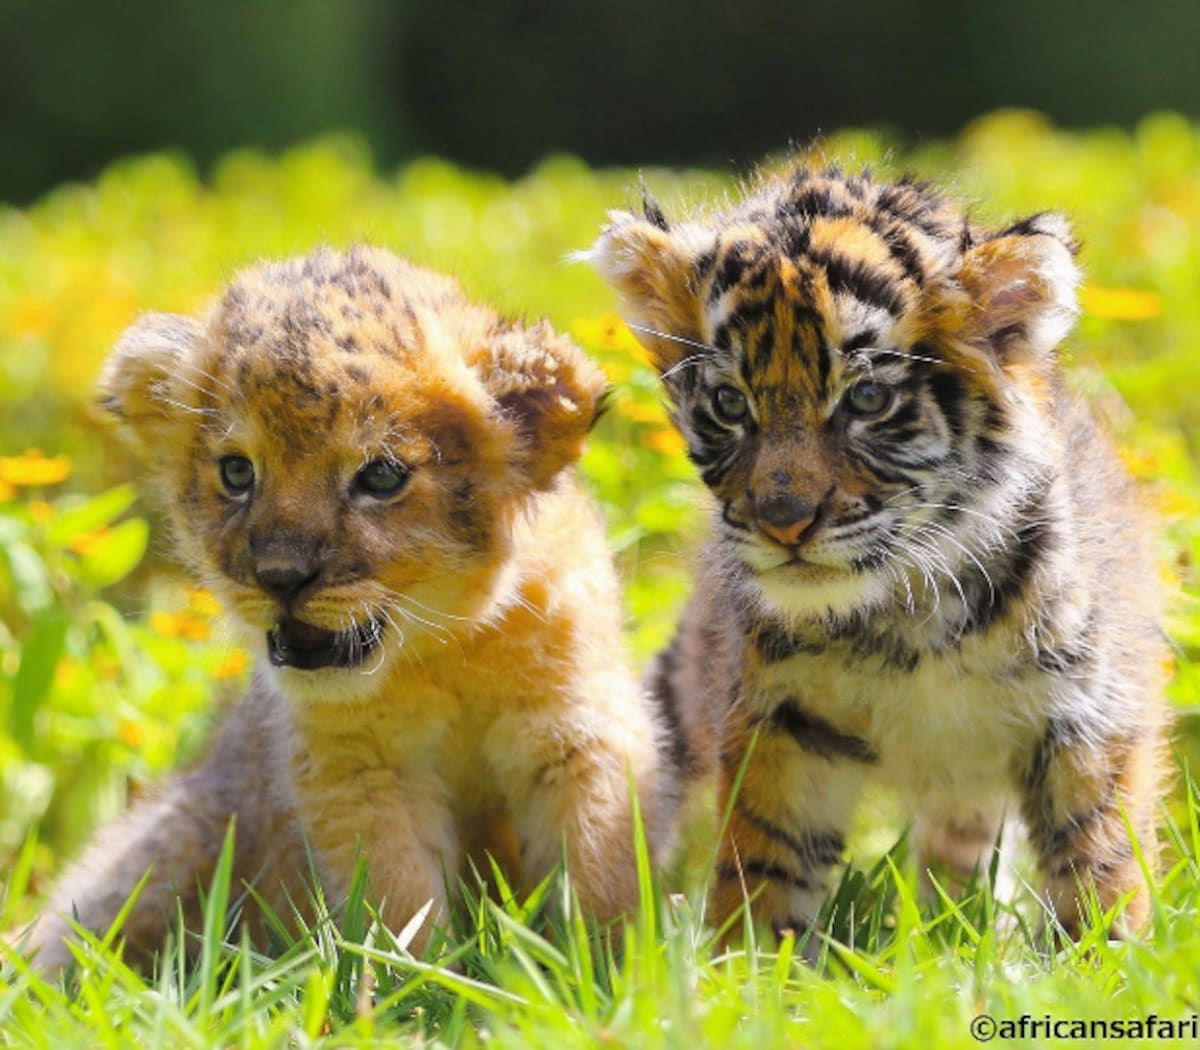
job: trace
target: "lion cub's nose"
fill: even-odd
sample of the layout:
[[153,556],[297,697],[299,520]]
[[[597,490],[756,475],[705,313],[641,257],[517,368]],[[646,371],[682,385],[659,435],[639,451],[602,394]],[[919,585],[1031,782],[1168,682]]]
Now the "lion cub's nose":
[[786,547],[793,547],[804,541],[814,529],[820,515],[819,507],[789,495],[776,497],[762,502],[755,508],[755,517],[759,528],[767,536]]
[[317,579],[320,571],[293,567],[280,567],[255,570],[255,578],[265,591],[285,603],[289,603],[307,586]]

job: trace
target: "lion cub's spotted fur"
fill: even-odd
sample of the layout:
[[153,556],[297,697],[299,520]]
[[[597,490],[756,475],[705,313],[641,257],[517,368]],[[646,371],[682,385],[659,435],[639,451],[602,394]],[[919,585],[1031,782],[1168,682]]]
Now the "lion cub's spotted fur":
[[[538,880],[565,854],[580,900],[602,920],[636,904],[631,782],[657,847],[671,838],[657,727],[625,660],[615,579],[600,522],[572,473],[604,388],[602,375],[571,343],[542,324],[523,328],[467,301],[455,283],[375,249],[357,248],[252,268],[237,277],[204,322],[166,315],[144,316],[124,335],[102,379],[106,403],[132,430],[152,466],[183,558],[223,601],[260,655],[252,686],[225,723],[206,762],[168,781],[102,835],[64,880],[34,935],[44,966],[65,962],[65,914],[103,932],[147,868],[151,875],[123,931],[131,954],[144,959],[159,947],[178,895],[192,928],[230,816],[237,814],[236,873],[285,918],[308,900],[309,846],[330,900],[346,892],[360,846],[368,865],[370,894],[396,929],[432,900],[436,921],[468,855],[488,848],[514,879]],[[247,920],[260,935],[263,921],[248,899]]]
[[717,918],[727,917],[750,892],[756,916],[782,929],[813,920],[861,787],[872,778],[896,786],[913,805],[923,854],[966,874],[990,853],[1006,813],[1023,817],[1044,876],[1048,898],[1069,930],[1078,927],[1081,899],[1094,887],[1105,910],[1129,895],[1126,919],[1139,924],[1148,912],[1144,881],[1126,830],[1126,817],[1153,865],[1164,664],[1151,537],[1128,480],[1086,411],[1066,390],[1055,353],[1076,312],[1074,244],[1063,218],[1042,213],[1000,230],[980,227],[928,186],[800,168],[768,179],[729,210],[674,224],[649,200],[643,217],[618,212],[591,254],[661,371],[692,459],[716,499],[715,532],[678,634],[652,672],[666,711],[708,710],[717,722],[725,792],[745,765],[717,878]]

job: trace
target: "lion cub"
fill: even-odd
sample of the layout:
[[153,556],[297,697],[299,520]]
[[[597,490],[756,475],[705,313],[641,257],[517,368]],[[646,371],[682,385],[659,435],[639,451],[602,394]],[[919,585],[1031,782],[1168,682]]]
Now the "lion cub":
[[[145,962],[160,945],[179,898],[193,928],[231,815],[237,818],[235,873],[282,916],[306,901],[311,855],[331,901],[346,893],[360,849],[367,861],[370,895],[396,929],[433,901],[422,945],[469,853],[488,848],[516,879],[539,880],[564,854],[583,907],[603,921],[636,905],[632,784],[653,844],[667,848],[671,796],[655,716],[626,666],[616,580],[600,522],[572,471],[605,387],[601,372],[545,323],[526,329],[468,301],[455,283],[376,249],[361,247],[254,267],[238,275],[204,321],[155,313],[140,318],[122,337],[102,377],[103,403],[132,429],[167,508],[177,549],[196,575],[215,590],[259,657],[252,685],[225,723],[206,762],[173,778],[104,832],[64,879],[32,937],[47,970],[70,961],[68,914],[92,931],[104,931],[148,868],[152,873],[123,929],[129,955]],[[244,919],[260,940],[265,928],[249,902]]]

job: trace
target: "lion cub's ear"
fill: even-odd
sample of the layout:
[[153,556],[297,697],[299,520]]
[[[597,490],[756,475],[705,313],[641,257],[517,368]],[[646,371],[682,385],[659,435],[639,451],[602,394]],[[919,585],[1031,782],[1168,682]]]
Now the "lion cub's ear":
[[555,332],[546,321],[529,328],[515,326],[502,330],[476,352],[470,361],[496,405],[499,415],[515,428],[520,469],[534,488],[548,488],[557,473],[580,457],[585,437],[596,420],[607,384],[603,373],[570,339]]
[[193,318],[163,313],[146,313],[139,317],[122,335],[102,370],[99,381],[100,404],[128,425],[144,450],[149,450],[187,407],[177,388],[181,386],[180,373],[189,354],[203,336],[204,326]]

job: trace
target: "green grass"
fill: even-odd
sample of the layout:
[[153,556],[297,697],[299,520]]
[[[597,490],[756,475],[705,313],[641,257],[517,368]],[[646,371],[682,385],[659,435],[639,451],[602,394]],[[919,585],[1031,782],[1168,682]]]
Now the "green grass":
[[[132,973],[118,961],[119,931],[90,945],[64,986],[37,978],[8,944],[0,973],[0,1046],[364,1046],[394,1038],[420,1045],[723,1047],[970,1046],[970,1019],[1177,1017],[1200,1011],[1200,794],[1187,774],[1200,760],[1200,127],[1170,113],[1149,117],[1135,130],[1060,131],[1028,113],[984,117],[956,139],[913,148],[853,129],[830,137],[826,156],[892,173],[911,169],[974,201],[980,218],[1002,220],[1050,207],[1068,212],[1084,242],[1084,316],[1064,350],[1072,381],[1092,399],[1163,518],[1162,565],[1176,595],[1166,624],[1175,648],[1175,777],[1162,802],[1165,863],[1154,884],[1153,924],[1139,941],[1111,944],[1094,931],[1078,945],[1056,945],[1028,899],[1016,909],[992,899],[987,878],[960,899],[921,896],[898,816],[885,798],[869,800],[850,839],[854,864],[829,902],[830,942],[720,948],[705,922],[702,889],[711,844],[698,832],[700,864],[650,886],[617,951],[571,907],[569,884],[559,878],[520,902],[490,903],[470,886],[449,928],[422,961],[407,956],[405,932],[378,929],[357,891],[298,939],[281,918],[278,949],[264,957],[225,939],[224,901],[238,901],[243,888],[215,881],[204,929],[180,935],[156,976]],[[643,661],[666,639],[688,587],[690,554],[703,531],[700,488],[663,416],[658,383],[613,315],[613,301],[594,274],[561,260],[592,240],[608,209],[629,203],[636,172],[597,172],[558,157],[512,183],[431,159],[380,174],[357,142],[330,138],[272,157],[241,150],[204,177],[170,154],[120,161],[89,184],[59,187],[28,209],[0,209],[0,927],[1,941],[35,914],[63,861],[134,792],[195,755],[246,679],[245,657],[229,649],[212,596],[188,587],[170,567],[153,513],[139,504],[132,463],[89,405],[96,370],[120,331],[141,309],[198,310],[239,265],[260,258],[367,239],[459,276],[469,291],[513,313],[548,316],[602,361],[615,394],[583,464],[624,573],[632,648]],[[728,173],[654,170],[643,173],[672,216],[733,186]]]
[[1021,1017],[1072,1021],[1188,1018],[1200,1007],[1200,793],[1190,784],[1186,825],[1166,818],[1172,863],[1153,884],[1153,928],[1141,941],[1109,942],[1101,920],[1075,944],[1060,942],[1029,899],[1014,905],[994,900],[986,874],[955,899],[939,889],[922,897],[902,843],[868,869],[852,867],[830,900],[827,926],[837,936],[809,946],[810,965],[789,936],[780,944],[720,948],[705,923],[702,897],[667,894],[643,869],[641,910],[617,933],[591,928],[578,911],[567,878],[558,873],[520,901],[501,883],[500,904],[468,885],[451,921],[420,959],[406,951],[410,933],[383,929],[363,902],[360,878],[343,908],[318,911],[318,918],[297,937],[280,921],[278,946],[268,957],[225,938],[225,905],[241,888],[229,886],[229,847],[209,892],[203,931],[181,936],[200,945],[188,964],[176,939],[155,975],[140,975],[121,964],[117,937],[91,938],[78,949],[78,965],[57,982],[32,974],[20,956],[6,951],[0,992],[0,1046],[113,1047],[137,1044],[178,1047],[366,1047],[397,1038],[420,1046],[571,1047],[958,1046],[970,1043],[969,1024],[979,1014],[1014,1023]]

